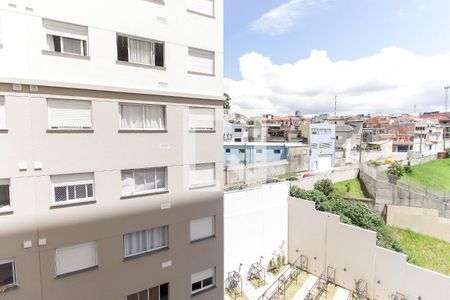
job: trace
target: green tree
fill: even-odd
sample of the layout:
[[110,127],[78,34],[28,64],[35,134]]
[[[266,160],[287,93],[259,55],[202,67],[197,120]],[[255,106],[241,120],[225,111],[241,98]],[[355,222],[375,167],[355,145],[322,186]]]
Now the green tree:
[[223,108],[226,109],[230,109],[230,103],[231,99],[229,95],[226,93],[224,93],[225,101],[223,105]]
[[333,182],[329,179],[321,179],[314,184],[314,189],[319,191],[328,196],[334,191],[334,187]]

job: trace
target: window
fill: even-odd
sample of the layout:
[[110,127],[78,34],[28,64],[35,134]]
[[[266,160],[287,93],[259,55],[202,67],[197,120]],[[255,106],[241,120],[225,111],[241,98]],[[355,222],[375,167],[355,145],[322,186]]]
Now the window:
[[215,71],[215,56],[214,52],[210,51],[193,48],[189,47],[188,52],[189,59],[188,62],[188,72],[198,74],[214,75]]
[[141,254],[147,253],[166,248],[168,248],[168,225],[136,232],[128,233],[124,235],[124,257],[130,257]]
[[231,149],[227,148],[229,149],[225,149],[226,154],[227,153],[230,153],[231,151]]
[[209,16],[213,17],[214,15],[214,0],[188,0],[187,3],[187,7],[188,11],[189,11]]
[[122,196],[128,196],[144,194],[159,192],[163,191],[167,191],[167,167],[159,167],[157,168],[136,169],[132,170],[122,170],[121,174],[122,180]]
[[263,150],[261,149],[256,149],[256,153],[258,154],[262,154],[263,152]]
[[214,286],[215,286],[215,268],[211,268],[191,275],[191,294],[195,294],[199,292],[203,291]]
[[192,220],[190,222],[190,240],[192,241],[196,241],[205,239],[211,237],[213,237],[215,233],[215,219],[214,215],[209,217],[201,218],[200,219]]
[[120,126],[121,129],[130,129],[153,130],[158,130],[165,129],[165,106],[158,105],[136,104],[120,104],[120,117],[121,121]]
[[88,201],[94,199],[94,177],[93,173],[85,173],[81,174],[57,175],[51,177],[53,188],[53,199],[54,203],[69,203],[72,201]]
[[88,34],[88,27],[82,26],[65,23],[49,20],[44,20],[44,28],[46,33],[47,49],[48,51],[72,54],[82,56],[87,56],[88,54],[87,46]]
[[206,163],[202,164],[190,165],[190,186],[193,187],[197,187],[213,185],[215,184],[215,164],[213,163]]
[[5,179],[0,179],[0,209],[11,206],[10,205],[10,197],[9,180]]
[[89,101],[68,100],[52,99],[48,99],[47,103],[48,107],[49,123],[49,128],[54,129],[88,129],[92,128],[91,121],[91,102]]
[[6,129],[6,116],[5,101],[3,97],[0,97],[0,129]]
[[7,260],[0,260],[0,290],[2,290],[2,288],[6,288],[11,287],[16,285],[16,277],[15,262],[12,258]]
[[135,293],[126,297],[126,300],[168,300],[169,298],[169,283],[165,283],[165,284]]
[[56,269],[57,275],[62,275],[71,273],[92,268],[98,266],[97,249],[97,242],[88,242],[67,247],[61,248],[56,249]]
[[274,154],[280,154],[281,152],[281,150],[279,149],[274,149]]
[[234,138],[234,142],[242,142],[242,139],[240,138]]
[[242,129],[240,128],[236,128],[235,127],[234,132],[239,133],[237,132],[242,132]]
[[212,108],[189,107],[189,126],[190,130],[200,130],[213,131],[215,128],[215,110],[216,109]]
[[164,43],[155,41],[146,40],[130,37],[119,35],[117,35],[117,50],[118,60],[132,63],[153,66],[164,67]]
[[239,149],[239,153],[242,154],[244,154],[246,152],[245,149]]

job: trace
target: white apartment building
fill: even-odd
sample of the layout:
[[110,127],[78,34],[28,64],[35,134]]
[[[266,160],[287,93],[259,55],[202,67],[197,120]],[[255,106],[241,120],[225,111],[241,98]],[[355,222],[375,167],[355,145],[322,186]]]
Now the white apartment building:
[[223,74],[223,0],[133,0],[129,1],[83,0],[5,0],[0,3],[0,163],[0,299],[15,300],[31,299],[66,300],[219,299],[223,298],[223,122]]

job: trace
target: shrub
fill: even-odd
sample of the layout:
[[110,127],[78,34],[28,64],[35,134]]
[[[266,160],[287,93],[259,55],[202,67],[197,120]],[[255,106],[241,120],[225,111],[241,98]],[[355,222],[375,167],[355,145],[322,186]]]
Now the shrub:
[[321,192],[317,190],[312,190],[310,191],[304,190],[296,186],[291,186],[290,193],[291,196],[294,197],[315,202],[315,208],[320,211],[326,211],[327,209],[328,198]]
[[328,196],[334,191],[334,187],[333,182],[329,179],[321,179],[314,184],[314,189],[319,191],[323,193],[324,195]]
[[381,163],[379,161],[373,160],[369,160],[367,163],[368,165],[373,167],[377,167],[381,166]]
[[402,166],[398,163],[396,162],[392,164],[391,164],[388,169],[387,172],[388,174],[397,176],[398,177],[402,177],[404,174],[404,170]]
[[411,163],[408,161],[407,165],[403,167],[403,169],[404,173],[408,174],[412,174],[413,172],[413,170],[411,166]]

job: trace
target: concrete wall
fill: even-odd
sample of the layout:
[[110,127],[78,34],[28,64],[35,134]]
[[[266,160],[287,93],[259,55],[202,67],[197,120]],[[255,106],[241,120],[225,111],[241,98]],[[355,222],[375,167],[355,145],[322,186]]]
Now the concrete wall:
[[450,299],[450,277],[414,266],[406,262],[407,256],[376,246],[376,233],[340,223],[339,217],[331,214],[316,211],[313,202],[290,197],[288,201],[289,239],[289,261],[294,262],[301,254],[308,257],[309,265],[308,270],[318,276],[330,266],[336,269],[336,283],[350,290],[355,290],[355,280],[363,279],[367,282],[369,298],[387,300],[391,294],[397,292],[404,294],[407,299],[421,299],[425,300]]
[[325,178],[329,179],[334,183],[343,181],[351,179],[357,178],[359,169],[354,167],[345,167],[341,168],[328,171],[319,173],[315,173],[314,176],[308,177],[303,178],[298,181],[294,181],[291,183],[303,189],[310,190],[314,188],[314,183],[320,180]]
[[224,268],[224,277],[229,271],[236,270],[237,272],[240,263],[243,263],[241,275],[245,274],[252,263],[259,261],[261,255],[263,258],[263,266],[266,267],[272,256],[273,251],[277,249],[284,241],[284,249],[287,253],[288,226],[287,219],[287,200],[289,189],[289,183],[283,182],[264,186],[257,188],[243,191],[227,192],[224,196],[224,245],[225,249]]
[[444,240],[450,243],[450,219],[446,218],[439,218],[439,210],[411,207],[389,205],[387,212],[387,223],[390,225],[401,228],[408,229]]

